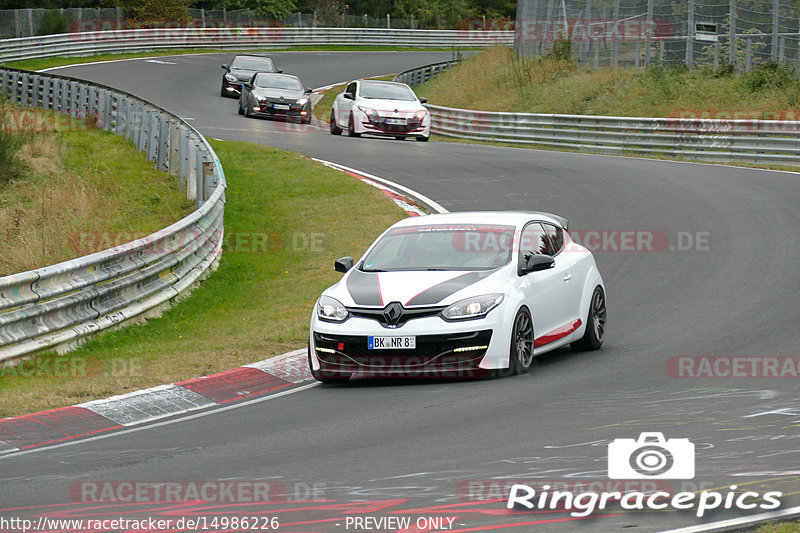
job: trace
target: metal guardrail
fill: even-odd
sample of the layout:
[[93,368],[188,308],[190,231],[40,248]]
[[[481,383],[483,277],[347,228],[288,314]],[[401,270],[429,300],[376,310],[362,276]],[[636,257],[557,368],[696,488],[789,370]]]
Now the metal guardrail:
[[393,81],[404,83],[411,87],[415,87],[430,80],[452,66],[459,64],[460,60],[452,60],[452,61],[436,63],[423,66],[401,72],[394,76]]
[[274,48],[321,45],[348,45],[402,47],[447,47],[470,48],[513,43],[513,31],[456,30],[418,30],[363,28],[260,28],[163,28],[73,33],[35,37],[8,39],[0,41],[0,60],[6,61],[28,59],[58,55],[64,57],[92,54],[133,52],[161,49],[213,48],[219,49]]
[[222,250],[223,220],[226,181],[219,160],[206,139],[189,124],[173,114],[128,93],[64,76],[2,68],[0,72],[0,91],[14,103],[62,112],[75,119],[92,120],[98,127],[129,139],[160,169],[177,176],[179,186],[186,189],[188,198],[196,200],[197,210],[174,224],[142,239],[62,263],[0,278],[0,361],[14,359],[43,349],[54,348],[61,351],[72,346],[88,335],[136,317],[147,316],[182,294],[217,264]]
[[[433,132],[448,137],[539,146],[544,147],[623,155],[656,156],[712,162],[746,162],[791,165],[800,164],[800,121],[791,121],[747,119],[657,118],[494,112],[462,109],[426,104],[431,113]],[[427,80],[452,65],[452,61],[417,68],[398,74],[394,80]]]

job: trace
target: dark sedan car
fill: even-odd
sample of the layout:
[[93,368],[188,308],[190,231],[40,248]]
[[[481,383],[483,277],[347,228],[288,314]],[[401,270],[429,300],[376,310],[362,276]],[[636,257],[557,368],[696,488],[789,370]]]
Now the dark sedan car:
[[311,89],[305,88],[299,79],[293,75],[273,73],[256,73],[251,80],[243,85],[239,101],[239,113],[249,117],[259,116],[264,117],[279,117],[289,119],[294,119],[306,124],[310,123],[312,114],[312,105],[310,97]]
[[250,80],[256,72],[273,72],[280,73],[283,71],[276,68],[273,61],[270,57],[258,55],[236,55],[230,64],[223,64],[222,67],[226,72],[223,76],[220,94],[225,97],[238,97],[241,92],[241,87],[246,81]]

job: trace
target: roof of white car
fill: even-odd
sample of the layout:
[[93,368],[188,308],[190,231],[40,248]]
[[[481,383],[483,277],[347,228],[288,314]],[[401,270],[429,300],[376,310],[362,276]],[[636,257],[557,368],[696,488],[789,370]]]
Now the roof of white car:
[[434,224],[493,224],[521,226],[532,220],[546,221],[562,227],[566,227],[567,221],[562,217],[549,213],[530,211],[481,211],[477,212],[458,212],[406,218],[398,222],[393,226],[410,226]]

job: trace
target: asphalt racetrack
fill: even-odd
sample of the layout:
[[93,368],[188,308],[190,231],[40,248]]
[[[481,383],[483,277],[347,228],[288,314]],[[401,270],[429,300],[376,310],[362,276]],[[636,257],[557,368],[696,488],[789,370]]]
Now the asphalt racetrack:
[[[281,532],[355,531],[351,517],[456,517],[450,526],[426,530],[473,531],[656,531],[757,512],[715,512],[698,519],[692,511],[623,511],[615,508],[578,519],[561,510],[506,511],[499,487],[508,482],[606,483],[606,444],[617,438],[636,438],[640,432],[663,432],[667,438],[689,438],[696,447],[696,476],[692,481],[669,481],[675,491],[737,486],[758,492],[782,491],[784,508],[800,503],[800,382],[798,378],[691,377],[676,370],[676,357],[799,357],[800,233],[800,177],[796,174],[719,166],[444,142],[422,142],[330,136],[324,123],[306,127],[238,116],[236,100],[219,97],[221,66],[232,54],[208,54],[70,67],[56,72],[127,90],[188,119],[207,137],[263,143],[346,165],[395,181],[432,198],[450,210],[531,209],[554,212],[569,218],[571,230],[590,239],[608,290],[609,334],[601,351],[581,354],[564,348],[540,357],[529,375],[505,379],[447,382],[359,381],[343,386],[315,386],[287,395],[194,418],[0,458],[0,515],[31,516],[54,513],[74,517],[164,517],[243,514],[279,517]],[[80,500],[81,483],[136,481],[205,481],[268,481],[285,491],[286,499],[267,504],[240,501],[206,505],[157,501],[98,505]],[[450,52],[283,52],[273,54],[277,65],[312,88],[450,59]],[[631,250],[621,230],[650,236]]]

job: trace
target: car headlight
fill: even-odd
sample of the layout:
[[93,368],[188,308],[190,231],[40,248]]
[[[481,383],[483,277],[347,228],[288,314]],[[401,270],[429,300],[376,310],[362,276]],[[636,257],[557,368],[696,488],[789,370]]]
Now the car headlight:
[[321,296],[317,305],[317,315],[320,319],[330,321],[344,321],[348,316],[348,312],[342,303],[335,299],[327,296]]
[[308,98],[306,97],[302,97],[304,98],[301,98],[296,101],[296,105],[301,106],[305,106],[308,101]]
[[420,110],[415,113],[414,117],[417,121],[422,122],[425,118],[427,115],[427,111],[425,110]]
[[227,82],[237,82],[237,78],[233,75],[229,73],[226,73],[224,76]]
[[442,312],[443,317],[449,320],[469,319],[483,317],[490,311],[499,305],[503,300],[503,294],[491,294],[465,299],[451,305]]
[[357,107],[361,111],[368,117],[372,120],[373,119],[377,119],[378,115],[377,111],[371,108],[360,106]]

